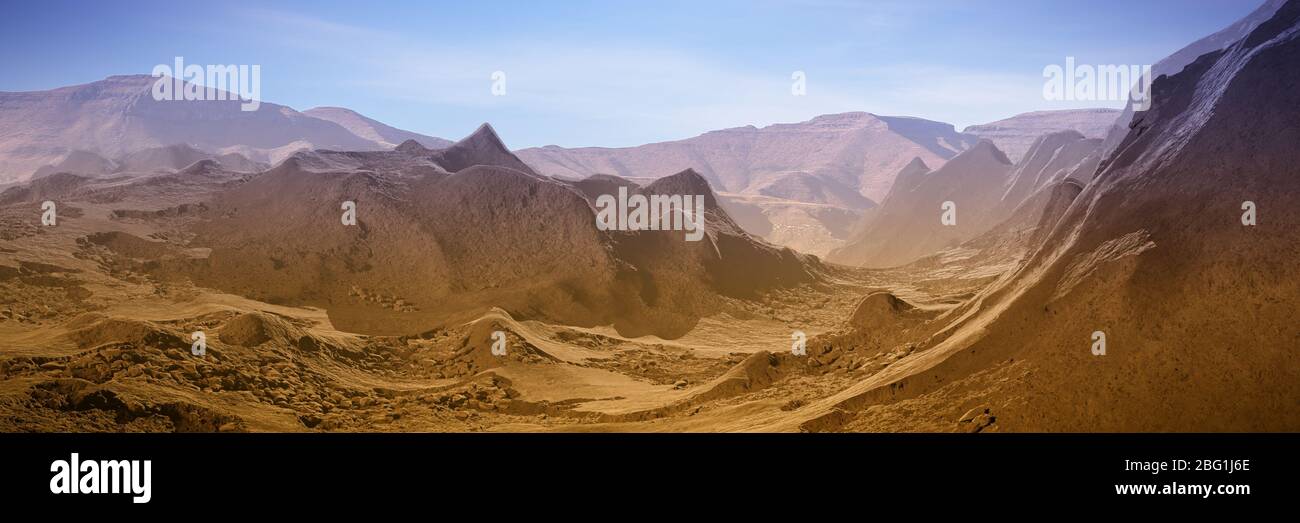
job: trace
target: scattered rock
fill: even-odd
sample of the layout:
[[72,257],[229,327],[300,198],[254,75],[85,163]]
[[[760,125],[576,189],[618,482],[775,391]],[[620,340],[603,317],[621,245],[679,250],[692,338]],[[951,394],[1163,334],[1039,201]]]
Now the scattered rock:
[[996,422],[996,417],[991,414],[991,409],[985,404],[970,410],[961,416],[957,425],[959,430],[970,433],[977,433],[985,430]]

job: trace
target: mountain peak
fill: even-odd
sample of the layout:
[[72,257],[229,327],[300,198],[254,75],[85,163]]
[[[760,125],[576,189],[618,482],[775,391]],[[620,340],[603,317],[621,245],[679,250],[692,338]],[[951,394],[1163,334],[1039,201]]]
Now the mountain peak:
[[899,173],[898,177],[910,176],[914,174],[922,174],[931,171],[928,165],[919,157],[914,157]]
[[484,140],[492,142],[498,145],[504,150],[506,147],[503,141],[490,123],[484,122],[472,133],[461,141],[480,141]]
[[1049,150],[1058,148],[1063,144],[1081,140],[1087,139],[1083,134],[1073,130],[1063,130],[1044,134],[1035,139],[1022,160],[1025,161],[1034,156],[1040,150],[1045,149]]
[[414,139],[408,139],[396,147],[395,150],[402,153],[413,155],[422,155],[432,152],[432,151]]
[[982,157],[987,158],[989,157],[998,162],[1009,166],[1013,164],[1004,153],[989,139],[981,139],[976,145],[966,152],[958,156]]
[[[1241,44],[1248,48],[1252,48],[1272,39],[1295,26],[1300,16],[1300,3],[1288,2],[1276,9],[1273,16],[1257,26]],[[1266,5],[1266,9],[1272,5]]]
[[707,180],[692,168],[688,168],[675,174],[658,179],[645,187],[645,191],[656,194],[688,194],[705,195],[706,201],[712,205],[714,195],[711,187]]
[[492,165],[510,168],[532,175],[536,175],[535,171],[508,149],[490,124],[484,123],[468,136],[448,147],[437,151],[434,160],[449,172],[456,172],[475,165]]
[[209,158],[203,158],[178,171],[180,174],[191,175],[207,175],[218,171],[223,167],[217,160]]
[[493,127],[489,123],[485,122],[478,127],[469,135],[456,142],[454,145],[468,147],[478,150],[489,150],[509,152],[508,148]]
[[687,183],[696,187],[709,188],[708,183],[705,178],[692,168],[687,168],[675,174],[661,178],[665,180],[678,180],[678,183]]

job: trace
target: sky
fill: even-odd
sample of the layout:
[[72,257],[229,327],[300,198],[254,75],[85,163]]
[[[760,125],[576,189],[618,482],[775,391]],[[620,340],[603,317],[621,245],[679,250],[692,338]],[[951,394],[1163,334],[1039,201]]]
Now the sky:
[[[341,106],[402,129],[454,140],[489,121],[512,149],[545,145],[618,147],[685,138],[716,129],[807,120],[821,114],[857,111],[951,122],[959,129],[1029,111],[1099,106],[1120,107],[1122,102],[1051,101],[1043,98],[1044,68],[1072,57],[1080,64],[1150,65],[1191,42],[1231,24],[1260,5],[1263,0],[970,0],[506,1],[373,1],[66,2],[56,0],[7,4],[0,26],[0,91],[32,91],[86,83],[119,74],[145,74],[179,56],[188,64],[261,65],[261,99],[303,110],[318,106]],[[493,95],[493,73],[504,72],[504,96]],[[804,73],[804,96],[791,94],[796,71]]]

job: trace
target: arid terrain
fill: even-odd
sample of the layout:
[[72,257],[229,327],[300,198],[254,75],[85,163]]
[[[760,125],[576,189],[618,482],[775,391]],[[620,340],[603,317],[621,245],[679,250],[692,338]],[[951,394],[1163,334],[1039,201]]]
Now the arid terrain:
[[[512,152],[488,123],[455,142],[395,129],[342,107],[298,111],[271,104],[254,113],[237,113],[237,101],[203,102],[188,128],[147,97],[148,77],[123,77],[41,93],[0,93],[0,122],[33,130],[0,136],[0,166],[22,170],[0,194],[0,431],[484,431],[789,432],[852,431],[1300,431],[1300,61],[1300,1],[1270,3],[1221,38],[1195,43],[1154,82],[1152,108],[1140,113],[1097,110],[1032,113],[960,131],[935,121],[857,113],[826,115],[804,123],[728,129],[685,140],[621,149],[543,147]],[[700,195],[704,237],[693,242],[683,230],[606,230],[597,226],[599,198],[620,192],[636,196]],[[941,219],[948,202],[958,210],[952,226]],[[1258,222],[1242,221],[1247,202]]]

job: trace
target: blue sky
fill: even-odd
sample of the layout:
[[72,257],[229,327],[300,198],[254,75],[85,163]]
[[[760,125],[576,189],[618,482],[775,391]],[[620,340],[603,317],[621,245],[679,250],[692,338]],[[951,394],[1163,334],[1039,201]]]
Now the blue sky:
[[[711,129],[806,120],[819,114],[856,110],[936,119],[964,127],[1028,111],[1114,104],[1044,101],[1042,69],[1073,55],[1080,64],[1150,64],[1196,39],[1221,29],[1255,9],[1262,0],[1095,0],[1087,2],[1044,0],[832,0],[476,2],[239,2],[215,2],[19,2],[8,5],[0,26],[0,91],[40,90],[93,81],[115,74],[144,74],[180,55],[191,64],[261,64],[263,99],[301,110],[320,105],[343,106],[401,128],[456,140],[488,120],[512,148],[557,144],[565,146],[624,146],[689,137]],[[807,96],[790,95],[792,72],[806,73]],[[492,72],[506,72],[506,96],[491,95]]]

